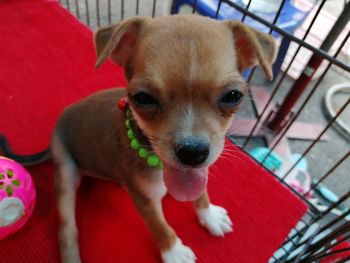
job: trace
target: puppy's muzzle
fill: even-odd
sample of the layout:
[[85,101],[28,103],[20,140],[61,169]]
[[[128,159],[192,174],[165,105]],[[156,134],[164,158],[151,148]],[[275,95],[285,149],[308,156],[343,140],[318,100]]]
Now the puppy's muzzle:
[[193,137],[189,137],[179,141],[175,147],[175,154],[182,164],[194,167],[203,164],[207,159],[209,155],[210,150],[210,146],[208,142],[205,139]]

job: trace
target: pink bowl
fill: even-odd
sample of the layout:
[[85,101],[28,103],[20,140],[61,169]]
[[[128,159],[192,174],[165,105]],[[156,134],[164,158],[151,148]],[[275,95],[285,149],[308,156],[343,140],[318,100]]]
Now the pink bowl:
[[36,194],[34,185],[31,177],[27,170],[20,164],[10,159],[0,156],[0,240],[17,231],[27,222],[33,211],[36,199]]

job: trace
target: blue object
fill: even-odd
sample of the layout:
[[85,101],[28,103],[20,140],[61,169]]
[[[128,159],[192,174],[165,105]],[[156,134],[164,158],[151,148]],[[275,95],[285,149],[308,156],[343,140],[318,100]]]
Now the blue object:
[[339,199],[337,195],[328,188],[322,185],[319,185],[318,190],[322,196],[328,200],[329,201],[333,203],[336,203]]
[[[301,24],[304,20],[308,12],[303,11],[295,7],[291,2],[291,0],[287,0],[284,4],[276,24],[278,27],[292,34]],[[214,18],[216,14],[219,1],[220,0],[173,0],[172,13],[178,13],[181,6],[185,4],[192,6],[196,3],[196,9],[201,15],[208,16]],[[243,13],[240,12],[226,3],[222,2],[217,18],[219,20],[241,20],[243,17]],[[246,16],[244,23],[260,31],[265,32],[269,32],[269,28],[250,17]],[[255,12],[255,14],[264,19],[272,23],[275,17],[276,13],[274,12],[271,13]],[[232,2],[244,8],[247,6],[240,0],[232,0]],[[273,35],[278,37],[278,33],[274,32]]]
[[[280,28],[291,34],[303,23],[310,10],[308,11],[304,11],[297,8],[292,4],[292,0],[287,0],[284,4],[276,24]],[[219,0],[174,0],[172,6],[172,14],[178,13],[181,6],[183,5],[196,6],[196,11],[205,16],[216,18],[216,16]],[[218,20],[242,20],[244,14],[237,10],[226,3],[222,2],[217,17]],[[279,73],[288,48],[290,44],[290,40],[287,38],[283,38],[273,70],[275,77]],[[246,24],[262,32],[269,32],[269,28],[248,16],[246,16],[244,22]],[[276,15],[276,12],[265,13],[263,12],[255,12],[256,15],[272,23]],[[241,0],[231,0],[235,3],[244,8],[247,6]],[[277,32],[272,32],[272,36],[276,38],[280,36]],[[249,75],[249,71],[248,70],[243,74],[246,79]]]
[[266,168],[271,171],[275,171],[279,170],[282,164],[282,159],[276,153],[272,152],[269,155],[263,163],[262,162],[268,154],[270,151],[270,149],[266,147],[257,147],[250,151],[249,154]]
[[[308,167],[308,166],[307,162],[305,158],[302,158],[298,163],[296,166],[297,169],[303,171],[307,171]],[[298,161],[302,155],[298,153],[295,153],[291,155],[291,159],[292,165]]]

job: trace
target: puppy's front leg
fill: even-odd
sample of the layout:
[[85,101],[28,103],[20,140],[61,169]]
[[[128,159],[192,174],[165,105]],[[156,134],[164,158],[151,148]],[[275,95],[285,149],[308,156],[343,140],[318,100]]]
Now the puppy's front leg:
[[195,262],[196,257],[190,248],[184,245],[181,240],[177,237],[175,232],[167,223],[163,213],[161,200],[166,192],[162,179],[160,179],[152,182],[148,181],[139,182],[138,187],[129,187],[130,194],[139,213],[141,215],[150,231],[157,245],[161,252],[161,256],[164,263],[177,263],[175,262],[191,263]]
[[196,211],[200,224],[208,230],[212,235],[217,236],[224,236],[224,234],[233,231],[232,227],[232,223],[228,215],[226,210],[222,207],[211,204],[209,198],[207,191],[206,189],[201,196],[194,202],[194,204]]

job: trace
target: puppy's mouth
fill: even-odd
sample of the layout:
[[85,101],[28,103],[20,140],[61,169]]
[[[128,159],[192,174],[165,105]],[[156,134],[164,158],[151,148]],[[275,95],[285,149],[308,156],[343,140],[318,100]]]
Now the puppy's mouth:
[[[176,200],[184,202],[185,201],[193,201],[199,198],[204,191],[207,183],[207,173],[208,167],[202,167],[194,168],[190,167],[182,168],[176,167],[176,165],[170,165],[163,160],[164,165],[163,172],[163,179],[166,187],[170,195],[174,197]],[[134,121],[130,124],[134,128],[132,129],[137,136],[138,140],[144,145],[150,145],[158,156],[162,156],[162,152],[157,150],[157,146],[152,145],[151,140],[146,136],[141,128]]]
[[195,168],[183,169],[175,168],[166,164],[164,165],[163,176],[165,185],[170,195],[179,201],[193,201],[199,198],[204,191],[207,183],[208,178],[207,167],[203,168]]

